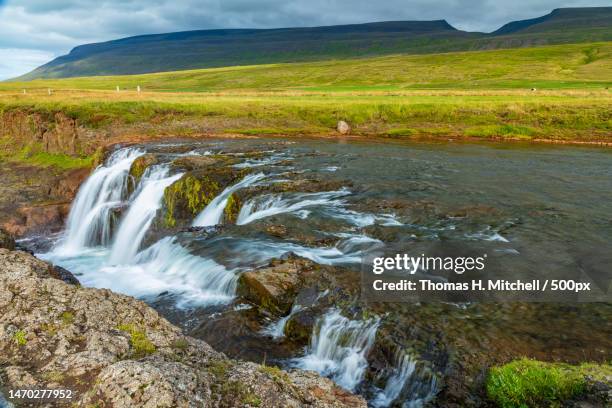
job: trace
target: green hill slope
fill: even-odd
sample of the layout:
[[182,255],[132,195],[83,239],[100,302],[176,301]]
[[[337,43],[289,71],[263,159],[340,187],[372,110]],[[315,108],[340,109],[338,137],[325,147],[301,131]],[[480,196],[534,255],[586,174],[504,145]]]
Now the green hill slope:
[[391,22],[308,28],[217,30],[206,30],[132,37],[103,43],[83,45],[20,78],[22,80],[85,76],[135,74],[230,66],[359,58],[395,54],[423,54],[471,50],[524,47],[549,44],[612,41],[612,8],[584,8],[580,9],[559,9],[541,18],[510,23],[491,34],[469,33],[455,29],[444,20],[435,21]]
[[242,90],[257,91],[298,90],[332,91],[413,89],[428,88],[485,89],[498,88],[565,88],[604,87],[612,85],[612,42],[574,44],[527,48],[420,55],[398,55],[360,59],[218,68],[123,76],[107,76],[41,80],[0,83],[0,89],[42,88],[115,90],[116,86],[134,91],[137,85],[145,91],[223,91]]

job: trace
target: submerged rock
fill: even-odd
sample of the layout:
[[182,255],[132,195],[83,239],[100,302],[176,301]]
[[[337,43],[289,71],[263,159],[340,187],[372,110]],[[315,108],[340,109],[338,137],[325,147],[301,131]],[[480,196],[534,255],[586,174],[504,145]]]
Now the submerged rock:
[[304,275],[312,272],[316,265],[313,261],[293,256],[288,259],[283,261],[279,260],[275,260],[267,267],[244,273],[239,277],[237,291],[238,295],[274,313],[278,313],[283,314],[288,312],[300,288],[300,283],[304,281],[305,277]]
[[231,360],[214,350],[206,343],[184,335],[145,303],[104,289],[85,288],[67,284],[50,276],[49,265],[24,252],[0,249],[0,352],[3,357],[2,384],[8,388],[71,389],[76,393],[73,400],[52,402],[54,406],[175,407],[227,407],[250,406],[281,407],[367,407],[364,400],[337,387],[329,380],[312,373],[295,370],[287,372],[271,367]]

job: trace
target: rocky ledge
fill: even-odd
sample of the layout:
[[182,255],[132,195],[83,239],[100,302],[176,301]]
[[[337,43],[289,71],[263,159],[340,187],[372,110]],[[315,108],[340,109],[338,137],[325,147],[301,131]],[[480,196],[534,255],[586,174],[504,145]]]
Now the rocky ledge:
[[314,373],[299,370],[283,371],[274,367],[232,360],[214,350],[205,342],[186,336],[143,302],[102,289],[86,288],[60,280],[49,265],[25,252],[0,249],[0,386],[3,391],[19,388],[70,389],[76,393],[71,401],[50,403],[46,406],[160,407],[366,407],[366,402],[360,397],[350,394]]

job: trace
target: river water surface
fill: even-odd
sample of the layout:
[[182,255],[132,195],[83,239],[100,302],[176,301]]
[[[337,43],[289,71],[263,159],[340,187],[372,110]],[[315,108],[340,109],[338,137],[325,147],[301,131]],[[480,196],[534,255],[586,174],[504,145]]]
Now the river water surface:
[[[86,181],[75,200],[65,232],[51,241],[49,249],[38,255],[72,271],[85,286],[102,287],[144,299],[180,326],[234,356],[258,361],[265,358],[284,367],[299,367],[320,372],[350,390],[363,393],[373,406],[419,406],[436,394],[442,386],[439,365],[426,375],[419,368],[419,356],[408,353],[409,346],[396,339],[397,351],[384,365],[375,362],[376,339],[388,332],[383,327],[394,311],[359,317],[341,306],[325,308],[318,313],[311,338],[300,345],[283,341],[286,320],[305,311],[305,306],[296,302],[289,315],[279,317],[261,315],[247,322],[252,305],[236,300],[237,277],[243,272],[269,264],[270,260],[292,253],[320,264],[355,272],[356,282],[361,262],[368,253],[394,247],[417,256],[434,248],[443,252],[445,247],[491,254],[493,267],[533,276],[552,270],[609,276],[612,263],[612,151],[587,148],[461,144],[408,144],[338,143],[325,140],[246,140],[171,142],[119,148]],[[249,173],[226,188],[190,221],[191,227],[150,235],[163,209],[164,190],[182,177],[185,171],[170,164],[179,157],[221,155],[238,159],[232,166]],[[593,344],[605,344],[606,329],[601,334],[587,333],[602,322],[602,316],[583,319],[579,313],[566,319],[569,327],[580,320],[575,348],[592,338]],[[261,193],[249,195],[233,225],[224,225],[223,212],[232,194],[250,189]],[[148,152],[157,154],[158,163],[148,168],[136,186],[130,188],[128,172],[135,159]],[[321,190],[278,192],[269,186],[289,180],[318,180]],[[270,233],[270,226],[282,226],[286,234]],[[323,289],[315,296],[326,297]],[[561,346],[559,353],[571,353]]]

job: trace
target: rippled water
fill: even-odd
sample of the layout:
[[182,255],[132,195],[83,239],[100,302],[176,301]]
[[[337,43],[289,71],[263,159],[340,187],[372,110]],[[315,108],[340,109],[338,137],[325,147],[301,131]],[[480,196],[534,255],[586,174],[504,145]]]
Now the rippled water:
[[[612,258],[612,152],[599,149],[487,145],[333,143],[328,141],[228,140],[186,144],[182,152],[175,152],[177,145],[154,144],[119,151],[83,185],[73,206],[65,234],[44,257],[76,273],[84,285],[105,288],[143,298],[188,330],[228,311],[246,310],[250,308],[232,304],[239,274],[292,252],[322,265],[335,265],[357,270],[364,256],[374,250],[392,246],[414,254],[468,250],[487,252],[494,260],[489,266],[537,276],[549,269],[609,276]],[[163,190],[181,176],[163,164],[150,168],[132,194],[127,189],[127,172],[132,161],[146,150],[161,154],[166,163],[182,155],[226,154],[240,159],[246,150],[263,152],[260,158],[245,157],[233,167],[254,171],[225,189],[191,223],[206,229],[178,232],[149,243],[144,238],[161,205]],[[286,364],[317,370],[350,390],[360,390],[368,364],[367,357],[381,317],[357,321],[333,309],[320,316],[309,346],[304,351],[287,350]],[[399,352],[396,362],[384,372],[385,383],[370,395],[373,406],[389,406],[403,394],[407,406],[419,406],[436,390],[435,376],[425,384],[412,385],[414,399],[405,396],[407,384],[414,380],[414,360]],[[285,180],[302,178],[334,183],[334,188],[301,192],[264,192],[249,199],[240,210],[236,224],[215,230],[231,193],[254,185],[268,186]],[[244,333],[267,352],[282,347],[283,328],[290,315]],[[289,233],[283,238],[268,232],[269,225],[283,225]],[[112,210],[121,208],[118,225],[110,225]],[[224,335],[207,333],[203,337],[209,341]]]

